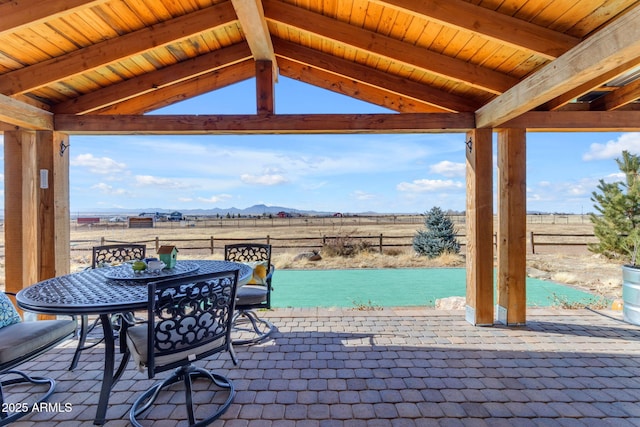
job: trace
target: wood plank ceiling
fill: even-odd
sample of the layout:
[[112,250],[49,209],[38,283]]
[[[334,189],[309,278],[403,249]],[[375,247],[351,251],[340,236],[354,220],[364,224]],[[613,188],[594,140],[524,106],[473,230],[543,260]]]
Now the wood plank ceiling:
[[[99,0],[0,0],[0,117],[0,131],[17,126],[74,133],[254,131],[323,130],[415,130],[417,124],[439,130],[510,126],[546,129],[632,129],[640,127],[640,1],[631,0]],[[275,81],[281,75],[397,111],[386,124],[356,116],[333,117],[333,123],[307,116],[278,118],[277,113],[227,119],[216,115],[157,121],[143,113],[256,76],[256,63],[271,64]]]

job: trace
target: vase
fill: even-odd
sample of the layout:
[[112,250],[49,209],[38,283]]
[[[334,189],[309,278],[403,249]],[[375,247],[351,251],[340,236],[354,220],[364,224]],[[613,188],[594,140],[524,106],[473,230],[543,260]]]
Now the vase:
[[636,267],[629,265],[625,265],[622,267],[623,277],[623,317],[625,321],[636,325],[640,325],[640,267]]

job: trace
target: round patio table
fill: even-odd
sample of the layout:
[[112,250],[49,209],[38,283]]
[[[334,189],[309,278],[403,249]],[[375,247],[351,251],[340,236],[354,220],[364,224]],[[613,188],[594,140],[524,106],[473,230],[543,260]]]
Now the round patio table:
[[109,267],[85,270],[81,272],[56,277],[39,282],[18,292],[16,298],[19,307],[28,311],[44,314],[67,315],[100,315],[105,341],[105,359],[102,386],[94,424],[99,425],[104,424],[111,390],[126,368],[130,354],[125,345],[121,350],[123,356],[117,371],[115,367],[115,341],[110,316],[115,314],[147,309],[148,299],[148,283],[158,280],[234,270],[238,270],[238,287],[249,281],[253,272],[251,267],[241,263],[213,260],[179,260],[171,271],[165,270],[157,274],[147,274],[135,275],[125,270],[129,266],[123,267]]

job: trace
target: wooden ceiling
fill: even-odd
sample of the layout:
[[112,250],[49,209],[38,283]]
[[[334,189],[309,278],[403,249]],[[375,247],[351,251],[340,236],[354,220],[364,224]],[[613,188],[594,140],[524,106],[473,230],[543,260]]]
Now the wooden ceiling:
[[[78,133],[149,133],[415,131],[460,131],[476,127],[517,127],[564,130],[627,130],[640,128],[640,4],[637,0],[130,0],[0,0],[0,117],[0,130],[18,127]],[[272,109],[280,75],[385,107],[402,114],[379,115],[281,116]],[[193,116],[163,117],[142,115],[159,108],[251,78],[256,78],[256,116]]]

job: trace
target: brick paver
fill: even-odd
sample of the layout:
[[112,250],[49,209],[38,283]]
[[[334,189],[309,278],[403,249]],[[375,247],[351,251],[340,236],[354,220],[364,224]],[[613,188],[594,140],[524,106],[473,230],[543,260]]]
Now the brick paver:
[[[527,325],[522,327],[475,327],[464,321],[464,312],[441,312],[430,309],[416,308],[363,311],[343,309],[279,309],[261,313],[278,327],[271,340],[249,347],[236,347],[239,364],[234,366],[227,354],[212,358],[205,366],[233,379],[237,394],[229,410],[212,425],[222,427],[280,426],[285,427],[328,427],[505,426],[640,426],[640,327],[621,322],[619,313],[606,311],[533,309],[528,312]],[[49,402],[70,406],[71,412],[44,411],[27,416],[15,426],[91,426],[99,391],[102,347],[98,346],[84,353],[74,373],[67,370],[75,343],[69,340],[57,349],[21,367],[24,371],[44,373],[57,380],[57,389]],[[107,426],[128,425],[127,410],[141,392],[155,383],[131,365],[112,393]],[[160,397],[158,406],[148,413],[150,426],[176,425],[184,412],[180,406],[180,389],[176,387]],[[199,385],[201,410],[210,409],[218,399]],[[24,399],[37,388],[20,386],[19,390],[6,390],[7,396]]]

